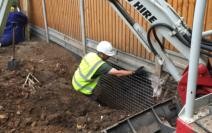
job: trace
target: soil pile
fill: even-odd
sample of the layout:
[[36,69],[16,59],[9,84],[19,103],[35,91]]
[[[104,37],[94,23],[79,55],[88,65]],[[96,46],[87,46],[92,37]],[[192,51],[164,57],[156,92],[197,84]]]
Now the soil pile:
[[[71,87],[71,78],[79,63],[80,59],[79,57],[54,44],[47,44],[43,42],[33,41],[35,42],[26,42],[17,46],[17,58],[20,62],[20,68],[15,71],[11,71],[7,70],[7,62],[10,60],[12,48],[10,47],[4,48],[0,48],[0,132],[8,132],[12,133],[25,132],[31,132],[35,133],[42,132],[50,133],[57,132],[68,132],[66,133],[75,132],[84,132],[89,133],[97,132],[127,117],[128,113],[123,111],[112,109],[105,106],[101,106],[96,102],[74,91]],[[29,76],[28,80],[26,82],[27,76]]]

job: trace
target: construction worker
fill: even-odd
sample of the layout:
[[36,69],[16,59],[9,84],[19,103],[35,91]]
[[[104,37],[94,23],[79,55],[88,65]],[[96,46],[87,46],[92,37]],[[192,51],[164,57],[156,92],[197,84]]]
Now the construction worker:
[[96,96],[92,94],[96,86],[101,75],[107,74],[117,76],[126,76],[131,75],[136,72],[132,71],[126,70],[118,70],[114,68],[107,63],[105,62],[109,57],[114,56],[116,52],[114,50],[110,42],[106,41],[101,41],[97,46],[97,53],[91,52],[85,55],[82,59],[80,64],[78,68],[75,72],[72,79],[72,84],[74,89],[79,92],[87,96],[91,96],[93,100],[94,99],[97,100]]

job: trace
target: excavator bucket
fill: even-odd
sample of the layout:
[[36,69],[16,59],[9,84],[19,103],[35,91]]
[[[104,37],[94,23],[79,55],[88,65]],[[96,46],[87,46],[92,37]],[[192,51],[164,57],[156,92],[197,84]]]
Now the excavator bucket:
[[179,104],[175,101],[178,101],[174,98],[171,99],[167,101],[151,107],[144,111],[138,113],[109,127],[101,131],[104,133],[173,133],[175,130],[176,121],[178,114],[180,110]]

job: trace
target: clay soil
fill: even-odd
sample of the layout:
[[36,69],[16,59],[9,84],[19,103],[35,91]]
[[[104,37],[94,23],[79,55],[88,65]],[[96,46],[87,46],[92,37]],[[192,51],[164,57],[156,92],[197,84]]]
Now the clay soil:
[[[20,66],[18,70],[12,71],[7,70],[7,64],[9,60],[10,62],[12,47],[0,48],[0,133],[42,133],[40,132],[49,133],[67,133],[82,132],[88,133],[99,132],[103,129],[114,124],[119,121],[127,117],[128,113],[123,111],[110,108],[106,106],[102,106],[98,103],[74,91],[71,86],[71,78],[80,61],[80,57],[77,56],[55,44],[49,44],[35,40],[30,42],[25,42],[21,44],[17,45],[16,54],[17,52],[17,58],[20,62]],[[31,85],[27,83],[23,86],[29,72],[38,79],[39,83],[35,82]]]

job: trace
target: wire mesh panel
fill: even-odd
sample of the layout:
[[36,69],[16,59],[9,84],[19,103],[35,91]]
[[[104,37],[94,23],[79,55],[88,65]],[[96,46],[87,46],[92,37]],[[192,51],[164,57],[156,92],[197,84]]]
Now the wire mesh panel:
[[[99,96],[98,94],[98,99],[103,103],[107,104],[109,106],[114,108],[128,110],[126,111],[133,112],[137,112],[148,108],[153,105],[154,105],[153,94],[153,89],[151,86],[151,82],[148,78],[147,74],[141,74],[143,75],[135,76],[137,75],[121,77],[117,77],[109,75],[106,75],[101,78],[99,83],[97,86],[96,90],[98,90]],[[118,69],[120,67],[114,66]]]

